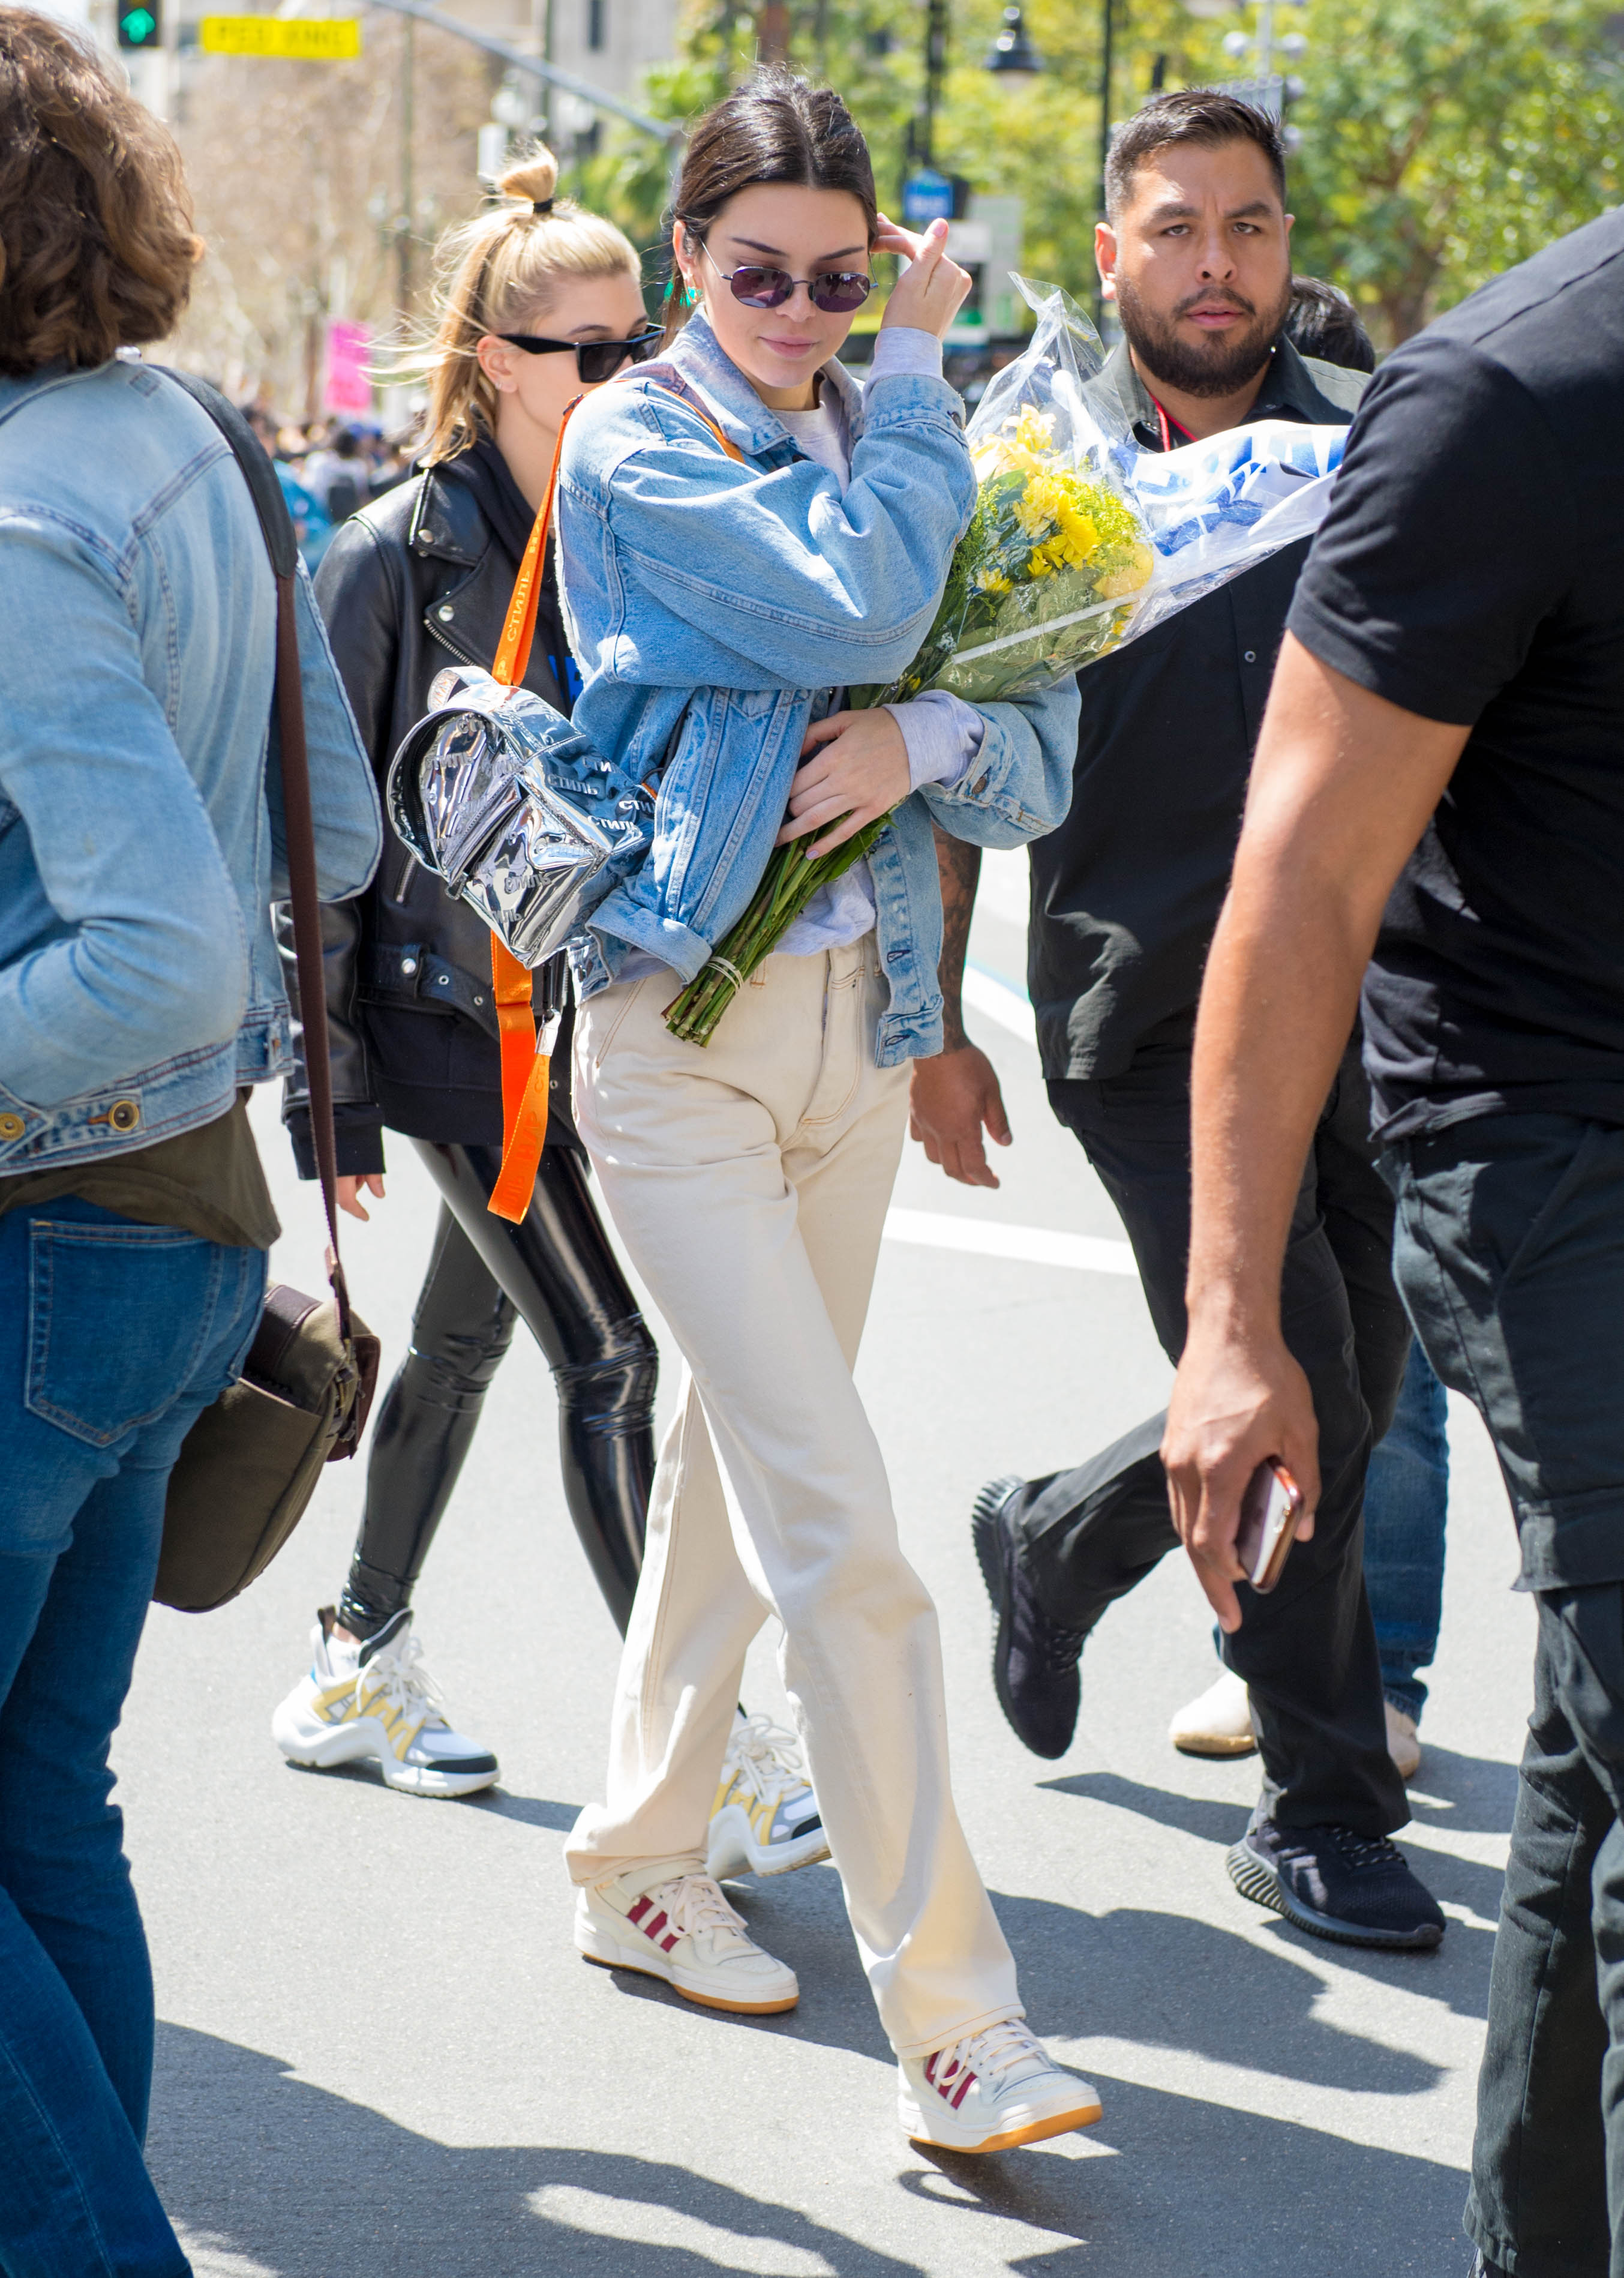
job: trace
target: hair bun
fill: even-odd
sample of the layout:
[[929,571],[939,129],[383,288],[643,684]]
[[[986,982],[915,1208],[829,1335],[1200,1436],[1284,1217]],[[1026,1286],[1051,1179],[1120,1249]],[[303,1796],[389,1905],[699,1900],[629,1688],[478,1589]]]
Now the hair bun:
[[553,199],[560,172],[557,161],[545,145],[537,144],[499,175],[498,187],[504,196],[535,205],[544,205]]

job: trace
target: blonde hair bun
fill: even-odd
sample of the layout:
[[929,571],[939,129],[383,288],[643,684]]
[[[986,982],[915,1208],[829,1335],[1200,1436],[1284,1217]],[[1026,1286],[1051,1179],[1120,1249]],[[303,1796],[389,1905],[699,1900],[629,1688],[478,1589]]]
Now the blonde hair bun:
[[534,204],[545,203],[554,196],[559,171],[557,160],[544,145],[538,144],[516,163],[508,166],[499,178],[498,188],[504,196]]

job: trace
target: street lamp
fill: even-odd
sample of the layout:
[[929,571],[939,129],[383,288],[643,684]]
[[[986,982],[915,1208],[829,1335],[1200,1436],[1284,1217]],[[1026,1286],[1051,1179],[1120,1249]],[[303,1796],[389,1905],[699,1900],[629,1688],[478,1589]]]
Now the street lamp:
[[1016,4],[1004,8],[1002,27],[986,57],[985,68],[1011,89],[1025,88],[1044,70],[1043,59],[1032,42],[1025,28],[1022,8]]

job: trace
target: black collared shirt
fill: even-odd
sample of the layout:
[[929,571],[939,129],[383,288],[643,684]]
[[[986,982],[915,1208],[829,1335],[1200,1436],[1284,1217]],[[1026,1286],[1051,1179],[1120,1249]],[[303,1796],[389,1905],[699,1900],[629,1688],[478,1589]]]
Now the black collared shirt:
[[[1231,869],[1249,772],[1275,659],[1308,541],[1283,550],[1079,675],[1082,705],[1072,806],[1060,829],[1031,847],[1033,895],[1028,972],[1044,1074],[1049,1079],[1100,1077],[1122,1073],[1149,1031],[1193,1009]],[[1302,355],[1282,340],[1249,417],[1348,424],[1366,377]],[[1085,393],[1125,408],[1142,447],[1162,448],[1156,407],[1121,345]]]

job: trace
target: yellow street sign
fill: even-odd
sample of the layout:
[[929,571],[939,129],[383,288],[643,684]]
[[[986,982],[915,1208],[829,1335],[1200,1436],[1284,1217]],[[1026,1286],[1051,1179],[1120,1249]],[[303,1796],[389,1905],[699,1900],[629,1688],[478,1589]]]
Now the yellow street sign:
[[359,18],[325,19],[287,18],[270,15],[203,16],[199,27],[200,46],[205,52],[227,55],[318,60],[355,59],[362,53],[362,28]]

